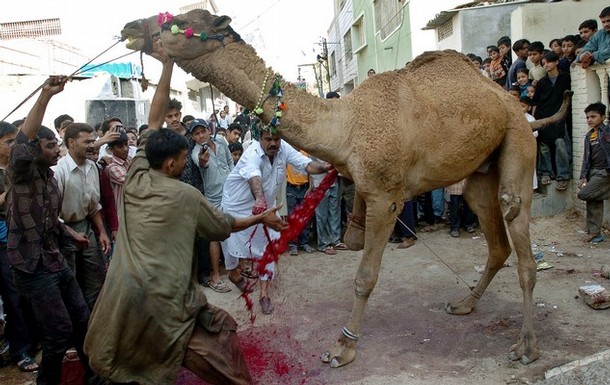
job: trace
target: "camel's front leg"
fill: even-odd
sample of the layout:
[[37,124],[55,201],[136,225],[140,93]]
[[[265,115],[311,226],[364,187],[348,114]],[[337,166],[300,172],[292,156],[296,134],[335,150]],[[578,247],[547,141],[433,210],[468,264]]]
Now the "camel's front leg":
[[380,265],[384,250],[394,225],[396,216],[402,209],[402,202],[393,203],[388,199],[384,201],[380,196],[378,201],[367,205],[366,229],[365,236],[363,256],[356,275],[355,284],[356,299],[351,314],[350,320],[342,330],[342,334],[331,350],[324,353],[321,358],[323,362],[328,363],[334,368],[348,364],[355,359],[357,342],[359,337],[362,316],[369,297],[377,281]]

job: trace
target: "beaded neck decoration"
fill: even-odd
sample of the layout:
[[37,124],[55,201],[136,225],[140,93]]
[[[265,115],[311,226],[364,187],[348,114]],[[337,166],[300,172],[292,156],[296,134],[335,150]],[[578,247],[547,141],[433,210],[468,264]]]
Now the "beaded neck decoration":
[[204,32],[199,33],[195,33],[192,28],[181,29],[177,24],[172,24],[174,17],[171,13],[166,12],[164,13],[159,13],[157,21],[158,25],[160,26],[162,31],[166,30],[170,31],[173,35],[184,34],[187,39],[194,37],[199,38],[199,40],[204,41],[211,39],[217,40],[220,42],[224,42],[224,36],[219,34],[215,35],[208,35]]
[[259,101],[253,111],[258,117],[264,113],[262,106],[267,99],[275,97],[276,99],[274,110],[274,115],[271,120],[266,126],[259,122],[252,124],[253,135],[254,134],[256,138],[260,138],[261,131],[265,131],[275,135],[279,134],[278,127],[281,123],[282,112],[286,109],[286,105],[283,101],[282,77],[278,74],[275,75],[275,79],[267,97],[264,99],[264,94],[270,71],[271,70],[267,69],[259,97]]

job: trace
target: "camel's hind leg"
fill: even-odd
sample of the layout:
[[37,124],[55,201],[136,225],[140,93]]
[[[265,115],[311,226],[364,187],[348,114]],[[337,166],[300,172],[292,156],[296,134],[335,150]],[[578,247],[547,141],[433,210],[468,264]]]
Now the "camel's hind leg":
[[[503,143],[498,165],[500,176],[500,187],[499,196],[503,206],[510,236],[518,258],[518,272],[520,285],[523,293],[523,323],[517,343],[510,348],[509,359],[518,360],[523,364],[527,364],[539,358],[540,354],[537,345],[533,322],[534,307],[533,298],[533,291],[536,281],[536,265],[531,248],[530,231],[530,219],[533,190],[532,181],[535,164],[535,143],[530,130],[513,129],[508,131]],[[520,205],[519,211],[514,209]]]
[[372,202],[366,201],[366,227],[363,256],[358,269],[355,281],[355,289],[356,299],[352,309],[350,320],[342,330],[342,334],[331,350],[324,353],[321,358],[323,362],[330,363],[330,367],[339,367],[352,362],[355,358],[357,341],[360,331],[362,316],[369,297],[377,281],[381,261],[384,250],[396,220],[396,216],[402,209],[402,199],[396,199],[396,197],[390,196],[375,196]]
[[464,194],[465,199],[472,210],[478,216],[481,227],[487,241],[489,256],[482,276],[475,287],[466,298],[457,303],[451,303],[446,306],[446,311],[451,314],[467,314],[472,311],[491,281],[502,266],[510,254],[511,250],[506,232],[500,204],[498,200],[498,177],[496,172],[493,170],[486,174],[475,173],[469,177]]

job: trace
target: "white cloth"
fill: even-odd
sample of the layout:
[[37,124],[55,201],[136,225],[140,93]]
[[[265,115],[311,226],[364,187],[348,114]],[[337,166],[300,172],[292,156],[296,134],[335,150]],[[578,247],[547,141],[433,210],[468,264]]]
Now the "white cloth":
[[[538,184],[536,168],[534,168],[533,184],[533,188],[534,190],[538,188]],[[528,122],[532,122],[536,120],[532,115],[526,112],[525,115],[526,118]],[[538,137],[538,131],[534,131],[533,133],[534,137]]]
[[[263,192],[269,208],[276,204],[276,196],[280,186],[285,178],[287,164],[291,165],[301,173],[306,173],[305,169],[312,160],[299,152],[282,140],[279,149],[271,165],[270,158],[266,155],[259,142],[252,143],[244,153],[235,167],[228,176],[224,186],[221,206],[224,212],[235,217],[246,217],[251,215],[255,200],[250,189],[249,180],[257,176],[261,177]],[[257,225],[244,230],[232,233],[228,239],[222,242],[226,268],[232,271],[237,265],[240,258],[249,258],[260,259],[263,255],[268,242],[262,225]],[[272,240],[279,238],[279,233],[271,229],[267,229]],[[273,273],[274,269],[273,263],[266,268]],[[264,281],[267,277],[261,277]]]
[[[112,158],[113,155],[108,148],[108,144],[104,144],[99,148],[98,162],[104,157],[108,157]],[[135,156],[137,151],[137,147],[133,146],[129,146],[129,149],[128,156],[133,159]]]
[[71,156],[68,154],[60,159],[56,165],[52,167],[62,200],[62,204],[60,216],[65,222],[77,222],[85,219],[89,216],[93,215],[102,208],[100,201],[100,190],[98,168],[92,161],[87,159],[83,166],[78,166]]

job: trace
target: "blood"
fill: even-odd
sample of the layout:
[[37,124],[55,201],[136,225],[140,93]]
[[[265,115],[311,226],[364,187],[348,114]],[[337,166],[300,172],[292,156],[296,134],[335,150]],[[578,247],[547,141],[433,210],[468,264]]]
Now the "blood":
[[[317,207],[324,197],[326,192],[336,180],[338,171],[332,168],[323,179],[319,186],[305,196],[304,201],[296,207],[288,217],[287,221],[288,225],[287,229],[283,230],[279,238],[272,241],[267,228],[263,227],[268,243],[261,259],[258,260],[256,268],[259,276],[269,275],[270,279],[273,273],[266,268],[270,263],[279,261],[279,255],[283,254],[288,248],[289,243],[297,238],[310,221]],[[250,314],[250,320],[252,324],[256,318],[253,311],[253,302],[249,294],[254,291],[255,282],[248,282],[244,292],[239,296],[245,300],[245,305]],[[254,237],[254,232],[250,238]]]

